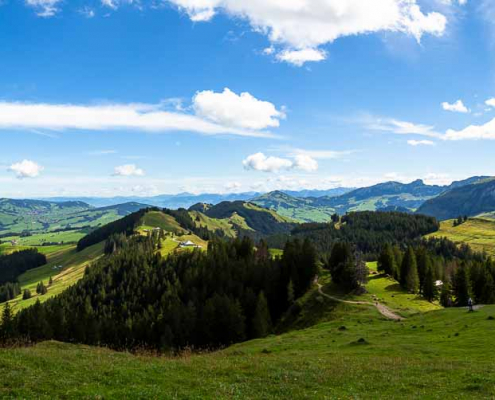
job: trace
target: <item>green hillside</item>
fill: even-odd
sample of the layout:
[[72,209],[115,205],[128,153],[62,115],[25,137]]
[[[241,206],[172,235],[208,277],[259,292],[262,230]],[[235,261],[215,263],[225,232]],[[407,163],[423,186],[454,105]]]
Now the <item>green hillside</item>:
[[440,220],[446,220],[456,218],[459,216],[475,216],[485,213],[489,213],[495,211],[495,179],[491,178],[477,183],[456,188],[444,193],[440,196],[434,199],[429,200],[418,209],[418,213],[421,213],[433,216]]
[[430,237],[445,237],[458,244],[468,244],[473,250],[481,252],[485,251],[488,255],[495,256],[495,220],[493,220],[482,218],[469,218],[467,221],[458,226],[454,226],[454,220],[447,220],[441,222],[439,231],[427,236]]
[[217,352],[201,354],[186,352],[172,357],[122,353],[94,347],[47,342],[30,347],[0,350],[3,380],[0,394],[5,397],[65,398],[70,397],[99,398],[250,398],[254,399],[283,398],[490,398],[495,395],[495,374],[492,361],[485,351],[495,346],[495,306],[488,306],[470,314],[464,309],[449,309],[418,313],[398,322],[385,319],[374,307],[338,303],[312,292],[312,301],[319,307],[315,312],[328,316],[312,327],[239,344]]
[[[239,201],[233,202],[223,202],[208,209],[205,213],[206,216],[217,219],[230,219],[236,227],[237,230],[247,231],[251,230],[263,235],[267,235],[279,233],[288,233],[295,225],[295,221],[291,219],[278,214],[277,212],[259,206],[253,203]],[[239,217],[241,219],[239,224]]]
[[100,208],[95,208],[83,202],[70,202],[58,203],[34,200],[22,200],[0,199],[0,234],[4,235],[10,233],[18,235],[26,231],[32,234],[45,234],[60,231],[75,231],[102,226],[125,216],[145,207],[145,205],[137,203],[128,203],[112,206]]
[[317,207],[313,206],[314,199],[306,198],[297,198],[280,191],[276,191],[265,194],[254,199],[253,202],[254,203],[265,208],[272,209],[280,215],[302,222],[326,222],[330,220],[331,216],[336,211],[330,207]]

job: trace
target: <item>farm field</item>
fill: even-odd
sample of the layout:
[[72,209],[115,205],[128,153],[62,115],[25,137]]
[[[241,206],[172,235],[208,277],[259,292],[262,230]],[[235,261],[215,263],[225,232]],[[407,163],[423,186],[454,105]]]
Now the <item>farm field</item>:
[[[22,294],[9,302],[14,312],[34,304],[38,300],[43,302],[60,293],[83,277],[84,269],[103,255],[103,242],[94,246],[88,248],[78,253],[75,246],[62,246],[48,255],[48,263],[38,268],[27,271],[19,277],[19,282],[22,290],[27,289],[31,291],[32,297],[27,300],[22,300]],[[48,287],[48,293],[44,295],[36,295],[36,285],[42,280],[46,286],[51,276],[53,281],[52,285]]]
[[495,256],[495,220],[491,220],[486,218],[469,218],[466,222],[456,227],[453,226],[454,220],[441,221],[440,226],[440,230],[428,236],[431,237],[445,237],[458,244],[464,243],[469,245],[473,250],[482,252],[485,251],[488,255]]

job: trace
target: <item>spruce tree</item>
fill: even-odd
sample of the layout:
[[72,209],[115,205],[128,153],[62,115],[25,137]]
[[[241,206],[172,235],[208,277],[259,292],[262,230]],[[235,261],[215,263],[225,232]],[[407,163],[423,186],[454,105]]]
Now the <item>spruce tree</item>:
[[453,287],[455,298],[456,298],[455,303],[458,306],[468,306],[468,301],[471,296],[471,289],[468,271],[467,266],[463,266],[458,268],[455,274],[454,279],[454,283]]
[[271,332],[272,328],[272,322],[266,298],[263,292],[260,292],[257,302],[255,314],[253,320],[253,332],[256,338],[260,338],[265,337]]
[[430,302],[436,299],[438,292],[433,272],[433,268],[431,264],[432,263],[427,263],[426,266],[426,271],[424,280],[423,285],[423,296]]
[[415,253],[412,247],[409,247],[403,259],[400,275],[400,282],[402,287],[411,293],[417,293],[419,289],[419,280],[417,267],[417,263]]
[[453,302],[452,299],[452,286],[450,282],[451,281],[446,280],[443,284],[440,296],[440,303],[444,308],[452,307]]
[[4,307],[2,314],[2,323],[1,328],[2,336],[4,340],[11,338],[13,335],[14,328],[13,317],[12,311],[9,303],[7,302]]

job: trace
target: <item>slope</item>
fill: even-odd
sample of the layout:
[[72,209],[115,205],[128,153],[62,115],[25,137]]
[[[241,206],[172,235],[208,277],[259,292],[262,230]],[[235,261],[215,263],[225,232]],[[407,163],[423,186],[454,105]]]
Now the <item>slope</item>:
[[195,355],[186,352],[175,357],[159,357],[115,352],[102,348],[47,342],[31,347],[0,350],[2,381],[0,393],[3,397],[34,398],[100,397],[105,398],[245,398],[250,399],[283,398],[449,398],[492,398],[495,394],[495,374],[492,361],[485,351],[495,346],[494,305],[470,314],[462,309],[450,309],[421,314],[399,323],[385,320],[373,309],[363,309],[343,304],[335,307],[333,320],[319,324],[311,328],[239,344],[218,352]]
[[483,218],[469,218],[467,221],[457,226],[454,226],[454,220],[441,221],[439,231],[426,236],[440,238],[445,237],[457,244],[468,244],[473,250],[481,252],[486,252],[488,255],[495,256],[495,220],[491,220]]
[[416,212],[433,216],[440,220],[444,220],[456,218],[459,216],[475,216],[484,213],[495,211],[495,179],[489,179],[465,186],[458,187],[446,192],[434,199],[427,201]]

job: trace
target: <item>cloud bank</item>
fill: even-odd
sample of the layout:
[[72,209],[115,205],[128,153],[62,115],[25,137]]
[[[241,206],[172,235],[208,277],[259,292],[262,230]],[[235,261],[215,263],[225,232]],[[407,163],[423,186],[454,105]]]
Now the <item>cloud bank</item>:
[[238,95],[226,88],[222,94],[209,91],[200,92],[193,98],[193,104],[196,114],[191,114],[179,111],[167,111],[162,104],[113,104],[91,105],[53,104],[38,104],[14,102],[0,102],[0,129],[42,129],[59,131],[72,129],[97,131],[114,130],[129,130],[150,132],[185,131],[209,135],[232,135],[256,137],[274,137],[275,135],[263,129],[278,127],[285,115],[271,103],[257,99],[249,93]]
[[254,30],[268,36],[270,42],[279,47],[276,58],[299,66],[309,61],[320,61],[326,58],[326,54],[318,47],[331,43],[341,37],[382,32],[399,32],[413,37],[419,42],[424,34],[439,36],[444,34],[447,23],[446,17],[438,12],[424,13],[416,0],[283,0],[168,0],[190,16],[192,21],[210,21],[216,14],[221,12],[233,17],[247,20]]

